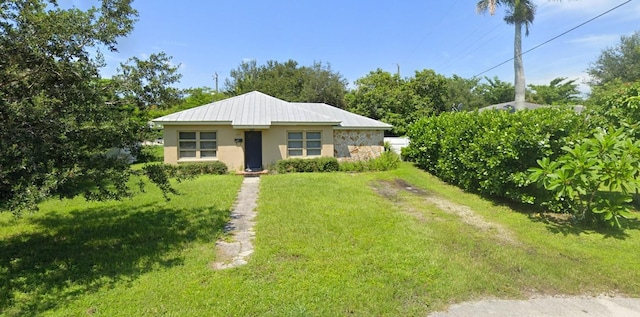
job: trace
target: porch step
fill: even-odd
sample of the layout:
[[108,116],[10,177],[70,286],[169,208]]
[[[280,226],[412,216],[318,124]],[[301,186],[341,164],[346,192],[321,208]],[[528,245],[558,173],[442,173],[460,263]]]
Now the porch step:
[[260,171],[239,171],[235,174],[242,175],[245,177],[259,177],[259,176],[268,174],[270,172],[268,170],[264,170]]

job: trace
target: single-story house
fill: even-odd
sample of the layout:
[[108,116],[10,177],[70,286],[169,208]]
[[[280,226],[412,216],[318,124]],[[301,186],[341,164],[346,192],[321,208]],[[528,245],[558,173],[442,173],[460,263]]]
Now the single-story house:
[[288,102],[259,92],[256,91],[153,119],[154,123],[162,125],[164,130],[164,163],[179,164],[185,162],[202,162],[218,160],[226,164],[231,170],[242,171],[253,171],[260,170],[279,160],[292,158],[335,157],[341,160],[362,160],[377,157],[384,151],[384,131],[392,129],[391,125],[346,111],[323,103],[302,103]]

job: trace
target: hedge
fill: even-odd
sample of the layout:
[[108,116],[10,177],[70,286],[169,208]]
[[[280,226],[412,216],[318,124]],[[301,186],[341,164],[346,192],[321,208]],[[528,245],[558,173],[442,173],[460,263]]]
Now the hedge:
[[586,135],[588,130],[586,119],[569,109],[557,108],[544,108],[511,113],[504,111],[464,112],[444,113],[436,117],[423,118],[409,128],[410,145],[403,150],[403,155],[421,167],[445,181],[456,185],[466,190],[486,195],[506,198],[521,202],[532,202],[534,197],[549,194],[527,183],[526,176],[527,169],[537,166],[537,160],[546,157],[553,159],[563,154],[561,148]]
[[321,157],[317,158],[305,159],[297,158],[282,160],[276,162],[276,171],[279,173],[308,172],[334,172],[339,170],[339,164],[336,158],[330,157]]

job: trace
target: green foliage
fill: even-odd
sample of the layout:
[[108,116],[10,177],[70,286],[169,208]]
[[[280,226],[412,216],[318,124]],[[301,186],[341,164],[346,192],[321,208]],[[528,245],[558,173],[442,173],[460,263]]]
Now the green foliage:
[[521,111],[514,113],[499,111],[445,113],[440,116],[422,119],[412,126],[408,135],[411,141],[403,154],[422,168],[432,173],[445,181],[456,185],[466,190],[490,196],[507,198],[520,202],[531,202],[541,191],[532,186],[528,186],[525,174],[528,168],[536,166],[536,160],[546,157],[554,158],[560,155],[562,147],[581,136],[586,129],[585,119],[568,109],[545,108],[532,111]]
[[353,161],[346,161],[340,163],[340,171],[347,172],[356,172],[379,171],[385,171],[392,170],[397,168],[401,162],[400,156],[396,153],[392,151],[384,151],[379,157],[367,160]]
[[[4,149],[0,161],[0,211],[9,210],[16,212],[26,209],[36,209],[38,203],[50,197],[70,197],[82,195],[91,200],[117,199],[133,195],[128,185],[130,176],[140,172],[131,170],[127,161],[109,157],[108,152],[119,149],[127,149],[137,156],[140,143],[151,136],[148,111],[151,106],[168,107],[178,100],[181,91],[169,86],[179,80],[178,68],[170,64],[170,57],[163,53],[153,54],[146,60],[133,58],[122,64],[113,79],[100,79],[100,68],[104,66],[103,51],[116,51],[117,39],[131,32],[138,13],[131,7],[131,0],[102,0],[100,7],[92,7],[84,11],[77,8],[61,9],[55,1],[29,0],[3,1],[0,6],[0,116],[3,126],[0,130],[0,148]],[[155,177],[151,179],[169,182],[165,177]],[[160,188],[170,188],[166,182]]]
[[480,78],[474,78],[466,79],[454,74],[451,78],[447,78],[447,85],[448,95],[445,102],[447,106],[456,111],[464,110],[469,111],[475,110],[488,105],[488,104],[479,92],[480,86],[479,87]]
[[177,165],[177,169],[178,173],[187,176],[195,176],[208,174],[215,175],[222,175],[228,173],[228,168],[223,162],[219,161],[211,161],[213,162],[191,163],[181,164]]
[[283,160],[276,162],[276,169],[277,173],[281,173],[318,172],[334,172],[339,170],[339,164],[336,158],[330,157],[320,157],[318,158],[303,159],[301,158],[295,158]]
[[[617,128],[623,127],[629,124],[637,124],[640,120],[640,80],[630,83],[622,83],[618,81],[609,82],[601,86],[594,87],[588,106],[594,115],[594,126],[607,126]],[[634,137],[639,138],[640,134],[635,133]]]
[[130,194],[127,188],[128,165],[124,162],[106,157],[105,153],[114,148],[132,148],[137,144],[141,133],[146,127],[140,123],[139,109],[133,106],[106,102],[114,94],[97,75],[102,64],[101,49],[115,51],[118,38],[127,35],[132,29],[137,13],[127,0],[103,0],[100,7],[93,7],[85,11],[74,9],[62,10],[54,2],[34,0],[3,1],[0,5],[0,113],[2,124],[0,131],[0,210],[35,209],[37,203],[51,196],[69,197],[83,193],[94,199],[126,197]]
[[576,79],[568,80],[564,77],[559,77],[552,80],[549,85],[527,85],[533,91],[526,96],[529,102],[545,105],[574,105],[582,100],[579,97],[580,92],[576,83]]
[[271,60],[264,65],[258,66],[255,60],[244,62],[237,68],[231,71],[230,75],[231,79],[224,80],[228,95],[235,96],[254,91],[258,91],[291,102],[301,102],[324,103],[341,108],[344,108],[344,96],[346,92],[347,80],[339,73],[334,71],[329,64],[324,65],[320,62],[316,62],[311,66],[304,66],[300,67],[296,61],[290,60],[283,63]]
[[511,83],[502,81],[495,77],[493,79],[486,77],[483,78],[488,82],[479,84],[476,90],[478,95],[479,94],[485,102],[484,106],[514,101],[515,87]]
[[621,219],[631,217],[631,209],[629,204],[632,200],[632,192],[638,188],[637,176],[640,171],[640,166],[637,158],[640,153],[640,142],[631,140],[622,128],[606,132],[598,131],[590,138],[583,139],[572,147],[566,146],[562,148],[566,153],[553,161],[546,157],[538,161],[539,168],[530,168],[529,180],[537,183],[553,193],[553,199],[545,203],[556,209],[564,208],[565,212],[573,213],[578,220],[597,221],[604,222],[621,229]]
[[356,88],[346,95],[347,110],[362,115],[394,125],[392,133],[396,135],[404,135],[408,126],[420,118],[437,114],[449,110],[447,104],[448,92],[447,79],[431,70],[416,71],[414,77],[403,79],[397,75],[393,75],[378,68],[355,82]]
[[180,81],[182,75],[178,73],[179,65],[175,66],[171,64],[171,57],[162,52],[152,54],[146,59],[141,59],[137,57],[133,57],[120,65],[119,72],[112,80],[116,93],[120,98],[117,102],[133,105],[140,109],[147,109],[152,106],[162,109],[169,108],[179,102],[182,96],[182,92],[178,89],[170,86]]
[[594,63],[587,69],[587,73],[591,76],[592,80],[589,85],[596,86],[600,86],[617,80],[626,83],[640,81],[640,31],[636,31],[632,36],[621,36],[620,43],[614,47],[605,49]]

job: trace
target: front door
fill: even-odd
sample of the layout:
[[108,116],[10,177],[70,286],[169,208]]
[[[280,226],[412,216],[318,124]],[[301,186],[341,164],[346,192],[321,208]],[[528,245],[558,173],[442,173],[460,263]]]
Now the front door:
[[245,131],[245,171],[262,171],[262,142],[261,131]]

